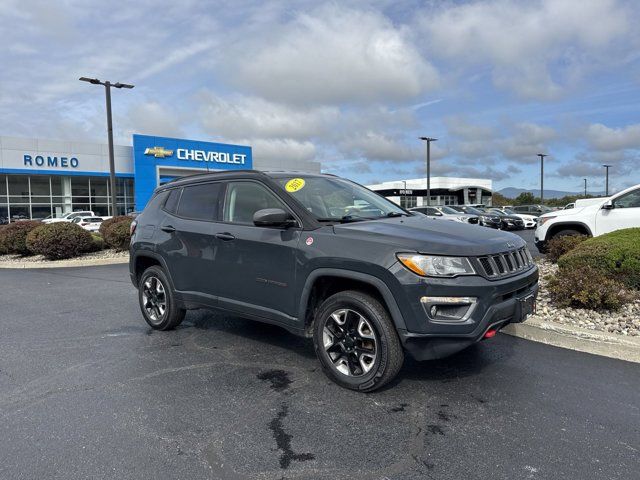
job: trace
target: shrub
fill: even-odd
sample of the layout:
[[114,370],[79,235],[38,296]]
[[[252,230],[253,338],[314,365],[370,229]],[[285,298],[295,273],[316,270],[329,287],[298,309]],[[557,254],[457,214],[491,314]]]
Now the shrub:
[[99,251],[104,249],[105,248],[105,244],[104,240],[102,236],[96,233],[91,233],[93,243],[93,247],[92,251]]
[[120,251],[128,249],[130,241],[130,226],[133,219],[127,216],[117,216],[103,222],[100,228],[100,232],[106,245]]
[[6,243],[4,240],[4,230],[6,227],[6,225],[0,225],[0,255],[4,255],[8,253]]
[[631,289],[640,289],[640,228],[620,230],[586,240],[558,259],[559,275],[572,270],[580,270],[594,276],[603,277],[616,281]]
[[17,221],[3,227],[2,232],[2,239],[0,243],[2,243],[2,247],[8,254],[17,254],[26,256],[31,254],[26,245],[26,237],[31,230],[42,225],[42,223],[38,221]]
[[557,275],[551,278],[549,284],[549,292],[552,300],[561,307],[567,307],[584,308],[594,310],[617,310],[623,305],[631,301],[633,297],[624,288],[623,284],[601,272],[595,272],[586,266],[578,268],[558,271]]
[[548,242],[546,258],[553,263],[557,263],[559,258],[563,255],[572,250],[587,239],[588,237],[584,235],[567,235],[565,236],[558,236],[553,238]]
[[39,226],[30,232],[27,237],[26,243],[31,252],[45,256],[48,260],[56,260],[76,257],[86,252],[93,251],[94,247],[94,243],[91,234],[78,225],[70,222],[59,222]]

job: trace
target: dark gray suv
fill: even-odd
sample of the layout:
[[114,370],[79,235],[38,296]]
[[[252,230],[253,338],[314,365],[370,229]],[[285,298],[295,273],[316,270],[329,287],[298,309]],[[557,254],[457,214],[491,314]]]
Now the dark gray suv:
[[405,210],[358,184],[330,175],[277,172],[239,171],[190,176],[161,186],[132,225],[130,267],[131,281],[138,288],[140,307],[146,322],[155,329],[166,330],[179,326],[189,309],[205,308],[216,309],[284,327],[295,334],[313,338],[316,353],[326,374],[339,385],[356,390],[373,391],[393,379],[401,368],[405,351],[418,360],[444,357],[491,336],[508,323],[521,322],[534,310],[538,286],[538,271],[522,238],[511,234],[461,223],[432,220]]

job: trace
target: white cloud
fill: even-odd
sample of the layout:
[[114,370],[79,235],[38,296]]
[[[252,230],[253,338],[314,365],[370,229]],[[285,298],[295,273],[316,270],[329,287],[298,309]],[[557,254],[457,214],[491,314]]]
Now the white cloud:
[[599,123],[590,125],[587,129],[586,134],[587,139],[591,146],[600,151],[617,151],[627,149],[640,149],[640,124],[634,124],[619,128],[611,128]]
[[408,32],[393,25],[391,21],[381,14],[370,10],[362,11],[341,7],[336,4],[328,4],[309,13],[299,13],[288,23],[272,26],[269,32],[238,44],[226,59],[229,63],[221,73],[231,83],[250,90],[256,94],[272,100],[303,104],[323,103],[328,104],[343,103],[411,101],[424,92],[438,85],[438,73],[420,54],[409,38]]
[[510,0],[492,0],[452,5],[447,3],[421,14],[419,23],[427,38],[426,47],[430,54],[465,64],[475,68],[488,63],[491,67],[495,85],[510,89],[523,97],[548,100],[557,97],[574,77],[574,73],[591,64],[608,61],[619,45],[630,28],[632,15],[625,4],[616,0],[546,0],[526,2]]

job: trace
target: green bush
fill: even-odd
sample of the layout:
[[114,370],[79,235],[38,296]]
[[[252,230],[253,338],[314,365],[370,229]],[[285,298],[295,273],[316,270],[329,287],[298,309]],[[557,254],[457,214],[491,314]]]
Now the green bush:
[[76,257],[80,255],[94,250],[94,242],[90,233],[78,225],[70,222],[60,222],[42,225],[32,230],[28,235],[26,240],[26,244],[30,251],[36,254],[40,254],[51,260],[56,260]]
[[0,225],[0,255],[4,255],[8,253],[8,249],[7,248],[6,243],[4,240],[4,230],[6,227],[6,225]]
[[130,226],[133,219],[127,216],[117,216],[103,222],[100,228],[100,232],[106,245],[120,251],[129,249],[130,237]]
[[17,221],[3,227],[1,232],[2,238],[0,241],[1,247],[7,254],[17,254],[26,256],[31,254],[26,245],[26,238],[29,232],[35,228],[42,225],[42,223],[38,221]]
[[572,250],[587,239],[588,237],[584,235],[566,235],[564,236],[558,236],[553,238],[548,242],[546,258],[553,263],[557,263],[559,258],[563,255]]
[[620,230],[584,241],[572,250],[558,259],[559,270],[558,275],[564,275],[571,270],[580,270],[586,272],[590,275],[598,275],[618,282],[631,289],[640,290],[640,228]]
[[549,282],[549,292],[552,300],[560,307],[567,307],[584,308],[594,310],[617,310],[623,305],[631,301],[633,297],[625,289],[623,284],[598,271],[594,271],[587,267],[578,267],[578,268],[559,271],[556,276],[551,278]]
[[104,249],[105,248],[105,244],[104,240],[102,236],[96,233],[91,233],[92,238],[93,242],[93,251],[100,251]]

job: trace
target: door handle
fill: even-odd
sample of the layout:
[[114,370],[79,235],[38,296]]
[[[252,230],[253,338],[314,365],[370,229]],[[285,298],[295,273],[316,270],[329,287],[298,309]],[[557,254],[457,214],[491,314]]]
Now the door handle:
[[161,227],[161,230],[168,233],[172,233],[176,231],[176,230],[173,226],[169,225],[167,225]]
[[230,241],[235,239],[235,236],[227,232],[222,232],[224,233],[219,233],[215,234],[215,237],[224,241]]

